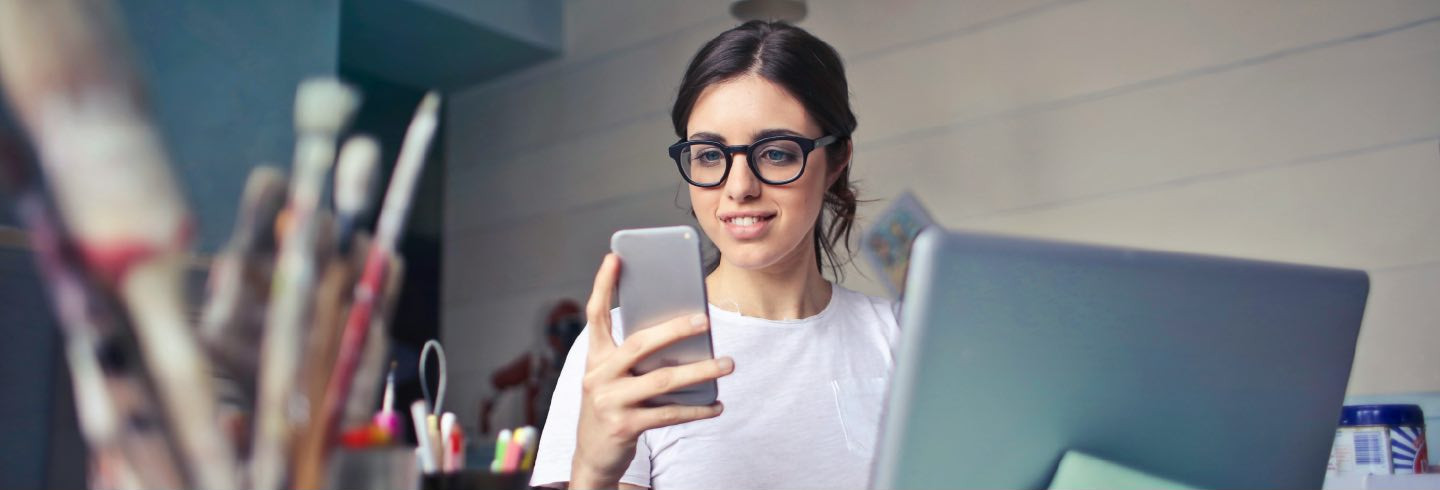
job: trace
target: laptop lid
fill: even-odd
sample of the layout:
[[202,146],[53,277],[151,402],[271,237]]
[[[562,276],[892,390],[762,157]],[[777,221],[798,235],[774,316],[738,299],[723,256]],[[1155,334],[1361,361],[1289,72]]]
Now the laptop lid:
[[931,228],[914,244],[901,320],[902,340],[888,397],[871,485],[875,488],[1046,488],[1063,452],[1072,449],[1190,485],[1213,488],[1320,488],[1341,408],[1369,286],[1367,274],[1356,271],[954,232]]

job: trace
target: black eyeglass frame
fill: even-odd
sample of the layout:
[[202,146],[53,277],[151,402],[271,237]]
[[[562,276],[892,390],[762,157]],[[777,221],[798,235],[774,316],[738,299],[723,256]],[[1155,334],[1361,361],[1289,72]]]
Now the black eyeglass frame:
[[[747,157],[747,165],[758,180],[770,185],[784,185],[796,181],[802,176],[808,162],[808,155],[816,149],[828,146],[840,140],[840,135],[833,134],[814,139],[791,135],[779,135],[762,138],[747,145],[729,146],[719,142],[707,140],[682,140],[668,147],[670,157],[686,182],[696,187],[709,188],[720,186],[726,181],[733,165],[733,153],[744,152]],[[767,143],[780,140],[793,141],[801,147],[801,167],[794,177],[783,181],[771,181],[761,175],[755,156],[750,153],[753,148],[761,146]],[[684,165],[680,160],[680,156],[686,147],[697,144],[707,144],[720,148],[726,159],[725,169],[720,179],[714,183],[702,184],[695,182],[685,171]]]

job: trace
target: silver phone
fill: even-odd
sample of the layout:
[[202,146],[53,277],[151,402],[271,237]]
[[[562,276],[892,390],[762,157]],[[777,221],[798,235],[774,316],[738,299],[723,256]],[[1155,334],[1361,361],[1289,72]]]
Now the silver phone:
[[[611,237],[611,249],[621,260],[619,287],[620,319],[623,337],[675,318],[708,313],[702,269],[698,231],[688,226],[620,230]],[[711,339],[708,332],[683,339],[654,353],[635,365],[634,373],[641,375],[662,367],[682,365],[714,358]],[[675,404],[700,406],[712,404],[717,400],[717,388],[714,379],[656,397],[646,402],[653,405]]]

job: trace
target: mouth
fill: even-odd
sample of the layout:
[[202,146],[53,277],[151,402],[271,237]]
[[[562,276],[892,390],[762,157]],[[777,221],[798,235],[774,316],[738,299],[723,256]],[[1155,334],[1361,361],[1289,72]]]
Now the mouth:
[[718,217],[727,231],[736,240],[751,240],[763,236],[768,226],[777,215],[774,213],[730,213]]

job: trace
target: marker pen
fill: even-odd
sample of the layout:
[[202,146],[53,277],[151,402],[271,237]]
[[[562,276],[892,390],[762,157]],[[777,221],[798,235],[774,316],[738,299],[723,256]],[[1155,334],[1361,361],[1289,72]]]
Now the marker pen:
[[491,473],[500,473],[503,468],[503,463],[508,446],[512,436],[512,432],[508,428],[500,431],[497,436],[494,454],[491,465]]
[[424,474],[432,474],[436,472],[437,466],[434,456],[433,444],[427,422],[428,411],[426,404],[423,400],[416,400],[411,406],[412,421],[415,429],[418,446],[416,451],[419,458],[421,469]]

